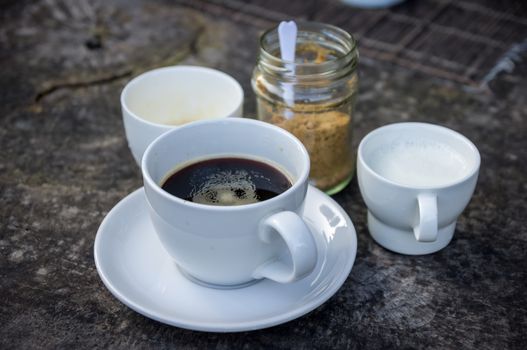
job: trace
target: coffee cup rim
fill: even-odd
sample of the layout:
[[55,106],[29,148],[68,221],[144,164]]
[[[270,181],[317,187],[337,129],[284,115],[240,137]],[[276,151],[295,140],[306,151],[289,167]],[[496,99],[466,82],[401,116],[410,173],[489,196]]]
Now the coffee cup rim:
[[[202,210],[207,210],[221,212],[248,210],[252,210],[259,207],[263,207],[278,201],[294,192],[298,191],[308,180],[310,169],[310,158],[307,150],[299,139],[289,132],[277,126],[264,122],[251,119],[241,118],[229,118],[227,119],[205,120],[191,122],[164,133],[154,140],[147,148],[144,153],[141,164],[143,178],[157,194],[169,200],[177,203],[181,205]],[[160,185],[153,180],[147,167],[147,163],[151,153],[158,143],[175,136],[171,136],[192,128],[201,127],[209,124],[249,124],[264,128],[270,129],[289,138],[293,141],[300,151],[304,166],[299,176],[295,180],[291,187],[285,191],[274,197],[261,202],[230,206],[217,206],[192,202],[183,199],[173,195],[162,189]]]
[[[393,123],[379,127],[369,132],[361,141],[358,148],[358,160],[364,168],[376,178],[392,185],[408,189],[423,190],[434,190],[448,188],[464,182],[468,180],[478,173],[480,168],[481,158],[479,151],[473,142],[461,133],[446,127],[439,125],[430,123],[418,122],[401,122],[397,123]],[[388,130],[397,129],[403,129],[406,128],[421,128],[434,129],[452,137],[457,138],[469,146],[474,156],[475,162],[474,166],[464,176],[457,180],[439,185],[419,186],[421,185],[408,185],[393,181],[381,175],[372,169],[366,161],[363,153],[366,143],[372,138]]]
[[[132,78],[125,86],[121,92],[120,97],[121,106],[125,112],[133,118],[148,125],[167,129],[171,129],[181,127],[181,125],[168,125],[166,124],[153,122],[141,117],[130,109],[126,100],[129,90],[133,88],[133,86],[139,84],[141,80],[145,79],[148,76],[161,74],[168,71],[181,71],[185,70],[187,71],[204,72],[213,74],[224,79],[234,86],[237,91],[237,100],[235,106],[223,117],[232,116],[243,103],[244,95],[243,89],[237,80],[225,72],[212,68],[200,66],[182,65],[170,66],[162,67],[146,71]],[[213,120],[204,118],[203,120]]]

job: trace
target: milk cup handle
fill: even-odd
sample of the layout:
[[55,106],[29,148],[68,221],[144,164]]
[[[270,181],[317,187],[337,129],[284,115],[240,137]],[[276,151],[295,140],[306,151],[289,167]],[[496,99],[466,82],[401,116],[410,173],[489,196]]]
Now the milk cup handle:
[[[267,243],[271,243],[274,234],[277,233],[282,237],[286,244],[291,258],[284,261],[283,257],[279,257],[258,267],[253,274],[255,279],[267,278],[280,283],[287,283],[295,281],[304,277],[314,269],[317,261],[317,251],[315,242],[311,232],[304,221],[296,213],[289,211],[284,211],[272,215],[262,221],[260,228],[260,239]],[[292,260],[292,267],[289,261]]]
[[437,198],[435,194],[425,193],[423,194],[419,194],[417,198],[418,202],[418,219],[416,225],[413,229],[416,240],[420,242],[433,242],[437,240],[438,225],[438,221]]

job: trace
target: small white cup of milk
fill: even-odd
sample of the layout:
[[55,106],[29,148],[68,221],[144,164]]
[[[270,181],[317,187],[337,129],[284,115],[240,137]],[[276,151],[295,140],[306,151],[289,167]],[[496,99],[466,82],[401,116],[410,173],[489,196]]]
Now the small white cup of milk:
[[454,234],[457,219],[467,205],[473,193],[477,180],[480,164],[480,155],[475,145],[464,136],[450,129],[436,125],[424,123],[396,123],[379,128],[366,135],[359,145],[357,171],[360,190],[368,209],[368,226],[370,233],[377,243],[390,250],[404,254],[416,255],[433,253],[447,246]]

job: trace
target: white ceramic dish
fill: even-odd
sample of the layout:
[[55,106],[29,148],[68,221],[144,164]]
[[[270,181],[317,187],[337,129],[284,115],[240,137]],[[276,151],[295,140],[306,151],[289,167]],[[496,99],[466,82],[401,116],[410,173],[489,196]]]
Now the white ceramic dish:
[[367,9],[377,9],[388,8],[397,5],[401,3],[406,0],[342,0],[343,3],[350,5],[354,7],[362,8]]
[[355,229],[349,217],[335,201],[320,191],[310,186],[307,194],[303,216],[314,233],[319,257],[316,267],[312,273],[303,279],[293,283],[281,284],[266,279],[245,288],[223,290],[204,287],[189,280],[182,275],[176,265],[164,250],[155,233],[148,214],[147,204],[143,188],[137,190],[120,201],[106,216],[97,233],[94,249],[95,263],[101,279],[113,295],[132,309],[150,318],[174,326],[201,331],[222,332],[246,331],[269,327],[295,319],[311,311],[329,299],[344,283],[350,272],[356,256],[357,245]]

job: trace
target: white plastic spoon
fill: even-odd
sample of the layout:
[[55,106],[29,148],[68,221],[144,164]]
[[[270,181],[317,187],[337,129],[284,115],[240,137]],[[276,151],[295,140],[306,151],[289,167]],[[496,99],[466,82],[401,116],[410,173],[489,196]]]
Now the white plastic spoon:
[[[296,46],[297,34],[297,24],[293,21],[285,22],[287,21],[282,21],[278,27],[278,31],[280,50],[281,59],[286,62],[291,62],[291,69],[294,74],[294,66]],[[284,99],[288,107],[292,107],[294,103],[294,95],[293,86],[289,83],[284,83]],[[288,119],[293,116],[293,112],[287,109],[284,115]]]

